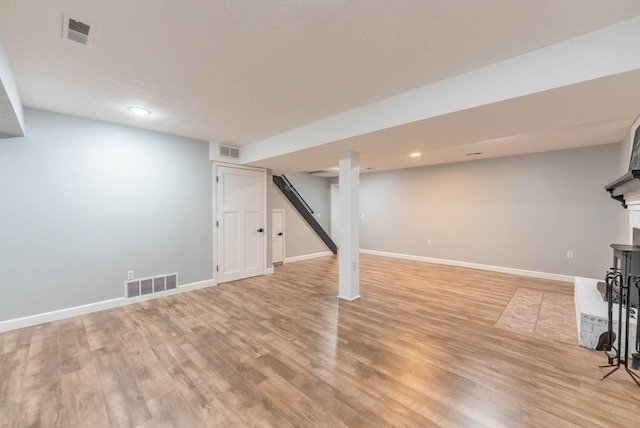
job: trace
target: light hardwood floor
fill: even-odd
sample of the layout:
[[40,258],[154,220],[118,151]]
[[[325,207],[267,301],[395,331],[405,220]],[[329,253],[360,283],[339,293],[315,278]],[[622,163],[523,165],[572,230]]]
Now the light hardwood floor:
[[15,427],[177,426],[181,427],[256,426],[317,426],[338,427],[417,426],[492,427],[639,426],[640,390],[623,371],[601,382],[603,354],[573,345],[501,329],[494,325],[517,288],[572,294],[571,284],[364,255],[361,259],[361,299],[354,302],[337,301],[337,258],[328,257],[278,266],[274,275],[248,279],[134,305],[0,334],[0,426]]

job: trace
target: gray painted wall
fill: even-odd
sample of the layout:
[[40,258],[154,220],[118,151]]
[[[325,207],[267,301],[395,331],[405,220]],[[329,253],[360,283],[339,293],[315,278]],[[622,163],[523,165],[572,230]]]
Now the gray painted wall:
[[[285,257],[287,258],[323,252],[329,250],[276,186],[270,181],[269,190],[269,203],[270,209],[285,209]],[[324,178],[312,177],[305,173],[298,174],[286,174],[286,176],[310,205],[315,212],[320,212],[321,216],[318,221],[327,231],[330,215],[330,201],[325,197],[329,192],[328,180]]]
[[[366,249],[507,267],[551,273],[601,278],[611,262],[612,254],[609,245],[617,238],[620,207],[604,190],[604,186],[619,176],[619,144],[571,150],[367,174],[361,176],[361,212],[366,216],[361,220],[360,247]],[[566,259],[567,251],[574,251],[574,260]],[[430,238],[433,245],[426,245]]]
[[329,179],[321,177],[316,177],[304,172],[299,173],[289,173],[285,175],[302,196],[312,209],[317,221],[328,234],[330,230],[331,205],[330,196],[330,188]]
[[25,109],[26,137],[0,140],[0,307],[0,321],[121,297],[127,270],[134,270],[136,278],[178,272],[181,285],[211,279],[213,275],[212,220],[212,166],[208,159],[208,143],[164,134],[34,110]]
[[10,61],[3,42],[0,37],[0,107],[0,138],[5,138],[24,135],[24,115],[22,106]]

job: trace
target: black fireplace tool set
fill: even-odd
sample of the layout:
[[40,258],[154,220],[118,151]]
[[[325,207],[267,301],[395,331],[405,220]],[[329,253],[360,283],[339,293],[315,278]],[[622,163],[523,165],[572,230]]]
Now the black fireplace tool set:
[[[629,275],[625,282],[619,269],[613,269],[607,272],[606,279],[606,293],[608,305],[608,328],[606,332],[602,333],[596,346],[596,350],[604,351],[608,359],[608,364],[599,367],[602,368],[614,368],[602,377],[601,380],[606,378],[616,371],[623,365],[627,372],[640,388],[640,375],[630,370],[640,370],[640,323],[636,326],[635,351],[631,356],[631,369],[629,367],[629,344],[631,311],[630,290],[631,284],[640,290],[640,276]],[[614,289],[619,290],[620,296],[618,304],[618,330],[617,335],[613,330],[613,293]],[[623,308],[625,313],[624,335],[625,341],[623,350],[619,340],[619,350],[614,345],[617,337],[621,339],[623,336],[623,325],[622,321],[623,313]]]

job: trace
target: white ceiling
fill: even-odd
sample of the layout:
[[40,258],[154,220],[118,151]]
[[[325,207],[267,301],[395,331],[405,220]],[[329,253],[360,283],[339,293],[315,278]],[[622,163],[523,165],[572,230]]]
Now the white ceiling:
[[[152,0],[0,0],[0,32],[11,61],[23,105],[31,107],[139,127],[236,146],[254,144],[323,119],[534,50],[640,15],[640,3],[636,0],[547,0],[527,1],[497,0],[481,2],[433,0],[246,0],[173,2]],[[487,150],[486,157],[500,156],[620,141],[640,109],[639,94],[620,91],[619,81],[600,82],[596,85],[578,85],[462,111],[322,145],[301,153],[253,162],[281,171],[318,169],[337,164],[337,153],[347,148],[361,152],[364,166],[385,169],[463,160],[467,152]],[[94,25],[91,48],[61,38],[64,13]],[[154,114],[145,118],[132,117],[125,108],[133,104],[147,106]],[[580,104],[581,95],[587,105],[606,88],[619,88],[604,95],[607,108]],[[529,120],[554,106],[566,106],[561,114]],[[640,78],[632,73],[621,77],[640,88]],[[420,160],[408,159],[405,153],[415,150],[424,152]]]

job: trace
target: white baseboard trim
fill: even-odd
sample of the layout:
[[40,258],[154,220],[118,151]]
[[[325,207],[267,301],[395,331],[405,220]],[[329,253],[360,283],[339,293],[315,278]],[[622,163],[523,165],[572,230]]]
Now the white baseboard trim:
[[285,258],[283,263],[287,263],[294,262],[311,259],[321,257],[333,255],[334,254],[330,251],[325,251],[321,252],[309,254],[299,256],[289,257]]
[[74,307],[8,320],[0,321],[0,333],[63,319],[128,305],[159,298],[216,285],[216,281],[213,279],[187,284],[178,286],[178,288],[131,298],[127,298],[121,297]]
[[505,267],[489,265],[467,262],[442,259],[403,254],[361,249],[359,253],[395,258],[424,262],[476,269],[516,275],[544,279],[553,280],[573,283],[575,278],[574,276],[534,271]]
[[275,271],[274,267],[269,267],[271,268],[266,268],[264,272],[265,275],[271,275],[275,273]]

